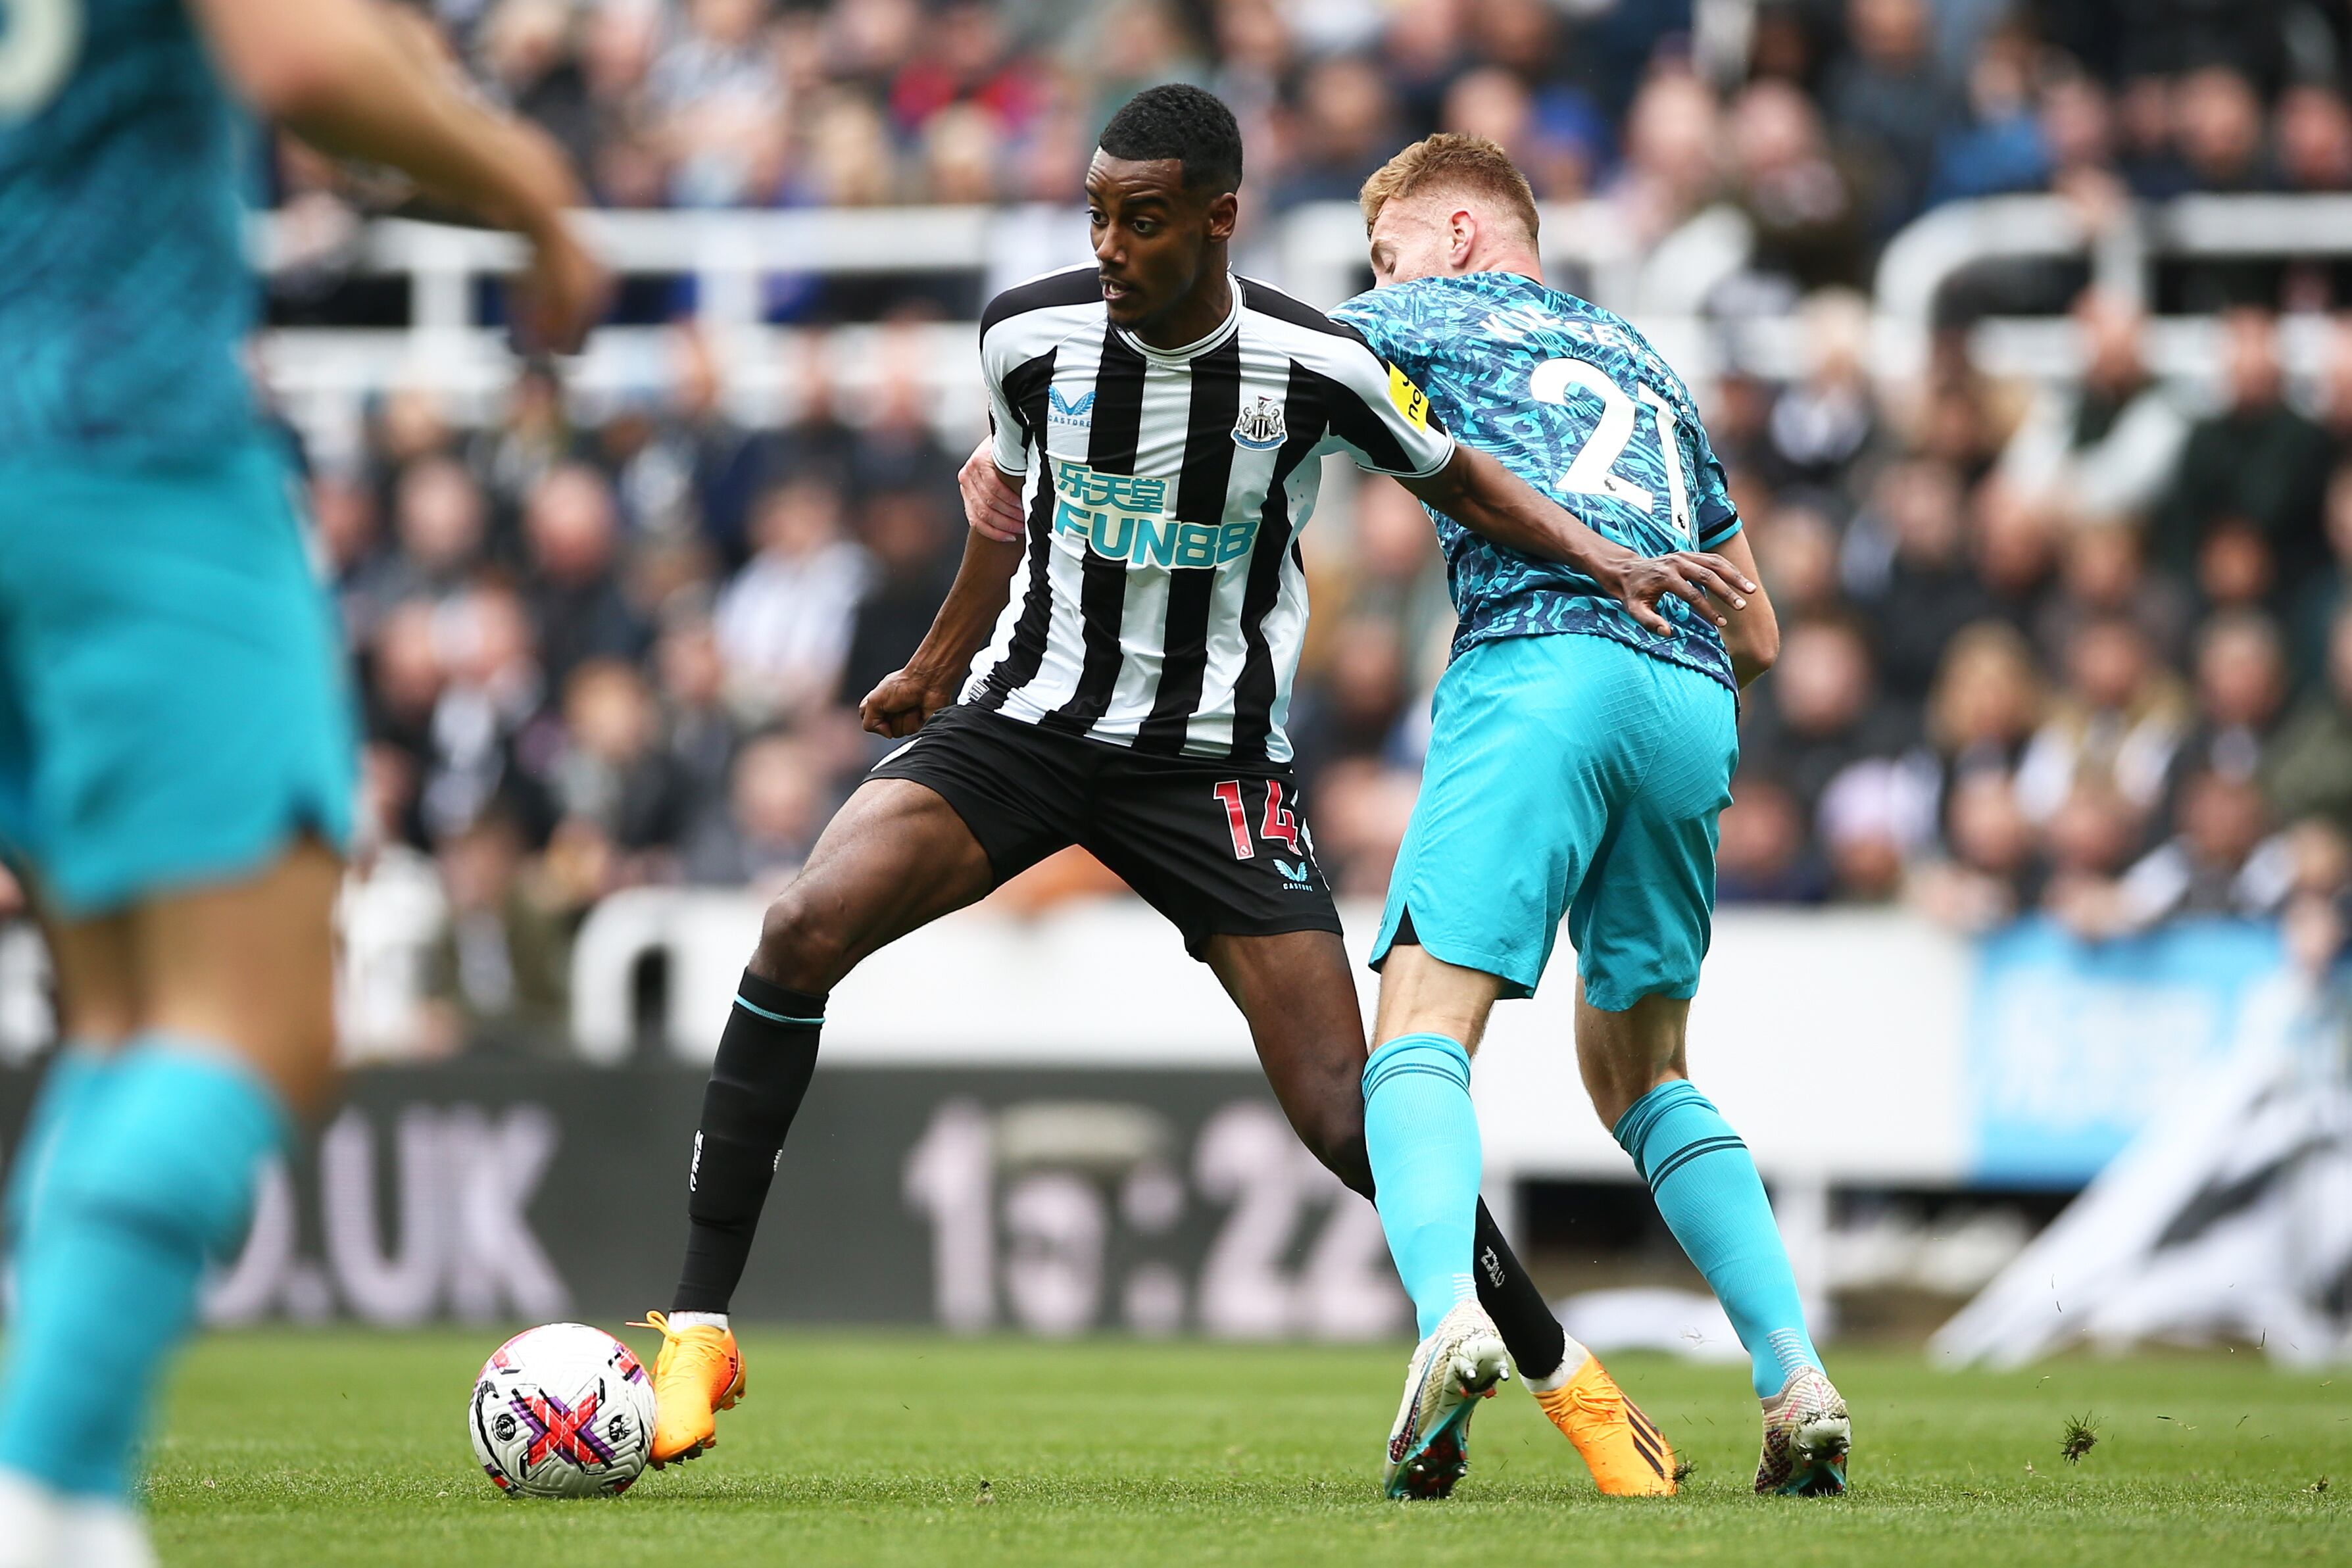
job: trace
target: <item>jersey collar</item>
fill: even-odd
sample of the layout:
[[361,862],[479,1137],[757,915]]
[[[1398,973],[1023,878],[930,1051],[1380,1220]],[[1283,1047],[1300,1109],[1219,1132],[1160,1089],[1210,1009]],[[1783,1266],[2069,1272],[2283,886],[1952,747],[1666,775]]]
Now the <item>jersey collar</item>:
[[1148,360],[1164,363],[1181,363],[1220,346],[1237,331],[1244,310],[1243,285],[1240,279],[1228,271],[1228,279],[1231,305],[1227,317],[1207,335],[1190,344],[1172,349],[1161,349],[1149,344],[1126,328],[1114,324],[1114,329],[1126,343]]

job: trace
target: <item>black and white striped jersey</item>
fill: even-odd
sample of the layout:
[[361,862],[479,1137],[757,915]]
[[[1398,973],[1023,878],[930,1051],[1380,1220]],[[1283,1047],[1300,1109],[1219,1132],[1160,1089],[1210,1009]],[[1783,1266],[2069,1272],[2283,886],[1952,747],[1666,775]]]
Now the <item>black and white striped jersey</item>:
[[1451,458],[1454,443],[1412,383],[1375,354],[1356,331],[1258,281],[1234,279],[1232,314],[1208,337],[1180,350],[1156,350],[1109,321],[1092,265],[1046,275],[999,295],[982,321],[982,357],[991,393],[995,462],[1023,479],[1028,522],[1026,563],[990,646],[976,658],[963,700],[1028,723],[1153,752],[1284,762],[1291,755],[1284,727],[1308,611],[1298,538],[1315,506],[1322,454],[1345,447],[1364,468],[1408,477],[1434,473]]

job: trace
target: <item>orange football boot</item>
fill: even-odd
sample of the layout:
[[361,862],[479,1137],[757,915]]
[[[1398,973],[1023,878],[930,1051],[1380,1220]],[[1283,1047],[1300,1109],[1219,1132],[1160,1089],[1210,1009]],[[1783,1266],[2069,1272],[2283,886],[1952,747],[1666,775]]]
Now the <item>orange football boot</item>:
[[1613,1496],[1671,1495],[1677,1491],[1675,1455],[1657,1427],[1624,1394],[1595,1356],[1588,1353],[1576,1373],[1557,1390],[1535,1392],[1536,1401],[1581,1456],[1601,1493]]
[[649,1310],[646,1322],[630,1325],[656,1329],[664,1337],[653,1373],[657,1413],[650,1461],[655,1468],[695,1458],[716,1444],[716,1414],[733,1407],[742,1395],[746,1384],[743,1362],[731,1330],[705,1325],[673,1330],[664,1313]]

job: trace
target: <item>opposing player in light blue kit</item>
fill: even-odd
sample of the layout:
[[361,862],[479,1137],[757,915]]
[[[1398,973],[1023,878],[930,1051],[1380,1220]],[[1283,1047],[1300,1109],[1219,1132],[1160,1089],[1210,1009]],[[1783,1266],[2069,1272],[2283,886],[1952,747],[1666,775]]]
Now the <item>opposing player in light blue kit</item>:
[[239,98],[328,151],[404,168],[429,188],[531,238],[528,322],[551,347],[575,343],[595,306],[602,281],[563,225],[574,185],[551,142],[475,105],[413,15],[343,0],[0,0],[0,841],[27,879],[52,941],[67,1036],[17,1150],[7,1196],[16,1295],[0,1378],[0,1565],[118,1568],[153,1562],[131,1503],[137,1444],[169,1352],[193,1323],[201,1269],[241,1239],[259,1166],[328,1089],[332,1055],[331,909],[352,819],[355,747],[332,609],[310,569],[286,455],[264,427],[236,362],[257,289],[244,259],[240,190],[262,147]]
[[[1675,1236],[1716,1291],[1748,1352],[1765,1422],[1759,1493],[1842,1491],[1851,1423],[1811,1345],[1790,1265],[1751,1155],[1685,1072],[1685,1026],[1710,933],[1717,821],[1737,759],[1737,693],[1773,662],[1779,632],[1688,391],[1647,342],[1621,318],[1541,282],[1533,195],[1500,148],[1477,138],[1442,134],[1410,147],[1367,182],[1362,199],[1378,288],[1334,311],[1419,389],[1459,441],[1487,451],[1604,536],[1643,555],[1675,558],[1704,595],[1630,611],[1570,568],[1499,546],[1434,513],[1460,619],[1451,665],[1438,686],[1423,788],[1400,853],[1372,961],[1383,977],[1366,1085],[1366,1137],[1391,1248],[1425,1325],[1389,1452],[1391,1490],[1424,1496],[1459,1468],[1469,1410],[1454,1370],[1493,1359],[1494,1329],[1466,1290],[1480,1158],[1468,1087],[1471,1058],[1496,1000],[1533,994],[1564,918],[1579,959],[1576,1050],[1594,1106],[1644,1178]],[[1573,1348],[1546,1400],[1577,1397]]]

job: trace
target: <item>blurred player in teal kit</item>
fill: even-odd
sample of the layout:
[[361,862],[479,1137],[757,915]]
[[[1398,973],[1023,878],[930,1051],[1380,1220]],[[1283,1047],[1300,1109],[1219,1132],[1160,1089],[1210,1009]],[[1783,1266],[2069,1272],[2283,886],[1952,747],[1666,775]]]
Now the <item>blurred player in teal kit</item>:
[[[1533,195],[1500,148],[1480,139],[1442,134],[1409,148],[1366,183],[1363,200],[1377,288],[1332,313],[1361,332],[1463,444],[1484,449],[1620,546],[1676,562],[1694,593],[1629,611],[1572,568],[1501,547],[1434,513],[1460,619],[1451,665],[1438,686],[1423,790],[1402,847],[1372,962],[1384,973],[1366,1087],[1366,1135],[1383,1223],[1423,1331],[1389,1455],[1392,1469],[1455,1472],[1477,1369],[1496,1357],[1495,1329],[1467,1291],[1480,1150],[1468,1089],[1470,1058],[1496,999],[1532,995],[1564,919],[1578,955],[1576,1049],[1594,1106],[1646,1180],[1671,1230],[1715,1289],[1748,1350],[1765,1421],[1759,1492],[1842,1491],[1851,1423],[1813,1349],[1784,1247],[1747,1147],[1685,1074],[1685,1026],[1710,934],[1717,819],[1738,757],[1737,693],[1772,663],[1779,632],[1688,391],[1647,342],[1621,318],[1541,282]],[[1578,1398],[1577,1352],[1572,1349],[1546,1400]]]
[[131,1505],[136,1451],[168,1353],[193,1324],[201,1270],[241,1240],[258,1168],[329,1090],[332,1064],[331,908],[352,823],[355,741],[332,608],[312,572],[286,453],[263,426],[236,361],[257,289],[243,258],[241,190],[264,149],[246,104],[329,152],[404,169],[431,192],[529,236],[535,252],[522,300],[527,331],[551,347],[575,345],[601,296],[601,275],[564,227],[574,184],[549,141],[475,104],[417,16],[350,0],[0,0],[0,838],[26,877],[56,957],[66,1038],[20,1141],[7,1194],[16,1300],[0,1376],[0,1564],[111,1568],[153,1561]]

